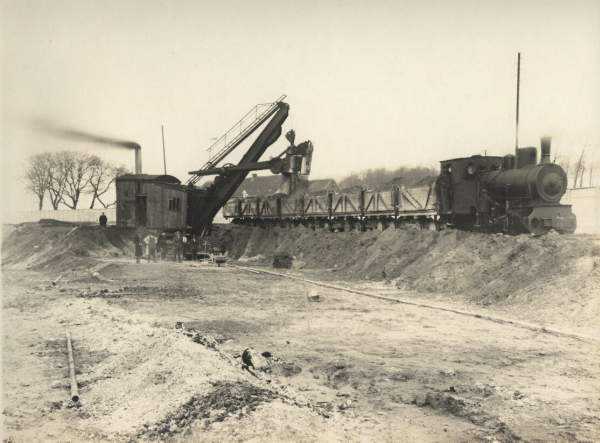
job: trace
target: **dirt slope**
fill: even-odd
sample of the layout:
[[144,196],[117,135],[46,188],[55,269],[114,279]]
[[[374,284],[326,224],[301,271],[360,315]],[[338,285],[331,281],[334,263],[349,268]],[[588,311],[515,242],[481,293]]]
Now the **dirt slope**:
[[132,239],[133,232],[120,230],[114,227],[103,228],[98,226],[79,225],[49,221],[38,223],[26,223],[14,226],[5,226],[3,230],[2,253],[2,266],[23,269],[31,269],[60,272],[69,269],[76,268],[89,267],[97,257],[114,257],[131,254],[133,250]]
[[[398,288],[463,296],[479,303],[487,304],[499,302],[524,291],[528,293],[542,287],[557,285],[566,291],[598,290],[594,282],[600,268],[600,242],[586,237],[549,234],[543,237],[492,235],[450,230],[435,232],[410,229],[389,229],[382,231],[332,233],[324,230],[316,231],[301,227],[290,229],[276,228],[268,229],[223,225],[217,225],[210,241],[225,247],[231,258],[270,265],[275,254],[288,254],[294,257],[294,267],[332,271],[329,275],[339,278],[356,278],[394,282]],[[23,224],[5,232],[2,248],[2,265],[23,268],[63,271],[72,267],[89,266],[95,257],[113,257],[132,254],[132,232],[112,228],[55,224]],[[581,282],[591,282],[592,287],[578,288]],[[579,284],[570,284],[573,279]]]
[[423,292],[443,292],[447,294],[465,294],[473,300],[491,303],[505,299],[517,291],[545,284],[571,274],[577,269],[588,275],[597,269],[600,246],[586,238],[549,234],[543,237],[494,235],[448,230],[437,232],[390,228],[384,231],[334,233],[303,228],[285,229],[278,228],[270,229],[233,227],[216,235],[226,244],[231,255],[242,260],[270,263],[275,254],[287,253],[294,256],[296,267],[331,269],[338,276],[382,280],[393,280],[399,288],[417,290]]

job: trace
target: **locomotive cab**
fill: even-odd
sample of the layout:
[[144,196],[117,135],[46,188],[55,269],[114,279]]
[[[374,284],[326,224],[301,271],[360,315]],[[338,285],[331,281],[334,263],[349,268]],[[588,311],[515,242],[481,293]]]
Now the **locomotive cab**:
[[503,158],[498,156],[486,156],[476,155],[469,157],[442,161],[440,175],[436,182],[436,190],[439,214],[442,221],[459,226],[478,226],[480,222],[479,217],[489,211],[487,199],[481,196],[480,176],[484,173],[501,169]]

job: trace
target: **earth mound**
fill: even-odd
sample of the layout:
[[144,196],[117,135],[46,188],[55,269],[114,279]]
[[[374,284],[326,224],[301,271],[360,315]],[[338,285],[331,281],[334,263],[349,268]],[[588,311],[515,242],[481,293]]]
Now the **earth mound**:
[[116,257],[132,253],[133,249],[132,238],[134,233],[111,227],[104,228],[100,226],[78,225],[67,223],[55,223],[42,221],[38,223],[27,223],[5,228],[2,243],[2,265],[22,269],[33,269],[51,271],[61,271],[65,269],[87,267],[97,258],[104,257]]

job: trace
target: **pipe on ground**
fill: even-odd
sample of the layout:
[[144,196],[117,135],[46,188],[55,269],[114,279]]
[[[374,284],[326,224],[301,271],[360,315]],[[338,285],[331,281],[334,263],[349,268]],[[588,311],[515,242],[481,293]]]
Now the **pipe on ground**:
[[68,356],[69,370],[70,380],[71,396],[71,400],[75,403],[79,403],[79,395],[77,383],[75,375],[75,369],[70,331],[66,330],[67,344]]

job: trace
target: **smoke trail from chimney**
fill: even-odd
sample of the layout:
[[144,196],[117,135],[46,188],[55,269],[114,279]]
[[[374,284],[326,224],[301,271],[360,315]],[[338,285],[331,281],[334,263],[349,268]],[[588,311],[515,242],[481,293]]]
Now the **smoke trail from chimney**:
[[141,155],[141,145],[136,142],[92,133],[72,128],[61,126],[48,120],[38,119],[33,122],[35,128],[56,137],[61,138],[79,141],[88,142],[129,149],[133,149],[135,154],[135,174],[142,174]]

